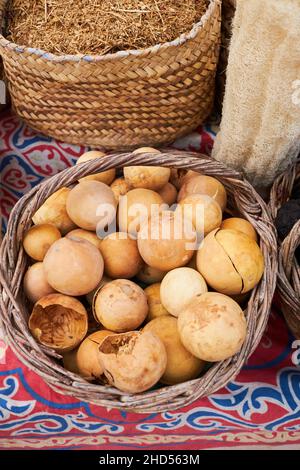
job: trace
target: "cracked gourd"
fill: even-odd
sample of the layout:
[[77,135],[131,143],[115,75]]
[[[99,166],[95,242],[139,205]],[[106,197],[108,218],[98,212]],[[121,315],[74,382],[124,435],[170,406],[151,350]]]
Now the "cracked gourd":
[[29,318],[29,328],[33,336],[42,344],[59,352],[66,352],[76,348],[86,335],[88,327],[88,319],[85,307],[75,298],[59,294],[51,294],[37,301]]
[[235,295],[248,292],[256,286],[262,277],[264,269],[264,260],[262,252],[257,243],[245,234],[234,230],[218,229],[209,234],[203,241],[197,253],[197,269],[203,276],[208,284],[217,291],[229,295]]
[[232,217],[223,221],[220,228],[225,229],[236,230],[241,232],[253,239],[255,241],[259,240],[258,239],[257,234],[254,228],[251,223],[244,219],[236,217]]

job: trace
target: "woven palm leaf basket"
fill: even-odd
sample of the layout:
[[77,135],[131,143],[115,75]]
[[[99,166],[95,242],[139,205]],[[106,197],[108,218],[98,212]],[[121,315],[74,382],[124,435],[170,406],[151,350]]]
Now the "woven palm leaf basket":
[[[295,255],[296,250],[300,245],[300,219],[294,226],[289,234],[282,242],[279,251],[278,287],[283,313],[290,329],[297,338],[300,339],[300,266]],[[271,191],[270,207],[273,218],[275,219],[281,206],[288,201],[291,197],[295,186],[300,184],[300,159],[298,162],[290,166],[288,170],[281,174],[275,181]]]
[[[187,34],[183,34],[174,41],[141,50],[123,51],[99,56],[73,55],[56,55],[10,42],[0,35],[0,54],[3,59],[13,106],[17,114],[35,130],[68,143],[115,149],[128,149],[144,145],[155,145],[166,144],[187,133],[203,122],[210,113],[214,99],[215,77],[219,53],[221,18],[221,0],[210,0],[208,9],[199,22]],[[0,0],[0,24],[5,14],[6,0]]]
[[[159,412],[176,409],[215,392],[224,386],[236,376],[259,343],[267,323],[274,291],[276,286],[277,266],[277,249],[275,229],[266,205],[249,183],[236,172],[205,156],[193,153],[166,150],[159,154],[149,154],[113,153],[106,157],[85,163],[64,171],[34,188],[17,203],[11,214],[6,235],[2,243],[0,255],[0,311],[1,325],[12,349],[25,364],[39,375],[56,391],[99,405],[111,408],[128,409],[138,412]],[[228,192],[228,211],[233,214],[239,214],[249,220],[255,228],[260,238],[260,244],[265,260],[265,269],[261,281],[252,292],[245,313],[247,321],[247,336],[240,352],[229,359],[213,364],[200,378],[172,386],[158,386],[151,390],[140,394],[126,394],[107,386],[90,383],[63,368],[60,363],[57,353],[43,346],[34,339],[28,328],[29,309],[25,300],[22,287],[22,280],[28,265],[28,259],[24,252],[21,241],[25,232],[32,225],[32,216],[36,211],[51,194],[60,188],[74,184],[79,178],[112,168],[120,169],[128,165],[158,165],[172,168],[193,170],[218,178],[225,186]]]

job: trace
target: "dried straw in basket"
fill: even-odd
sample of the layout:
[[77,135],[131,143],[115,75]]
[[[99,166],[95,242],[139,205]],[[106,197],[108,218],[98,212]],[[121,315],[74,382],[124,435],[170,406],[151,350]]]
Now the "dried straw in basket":
[[[294,252],[300,244],[300,220],[292,229],[290,233],[282,243],[279,252],[278,289],[280,296],[284,316],[289,327],[295,336],[300,340],[300,267]],[[272,216],[275,220],[279,209],[283,204],[289,200],[292,194],[294,186],[300,182],[300,158],[297,163],[291,166],[275,180],[274,184],[271,191],[270,206]]]
[[[0,323],[11,346],[15,352],[25,364],[41,376],[55,390],[102,406],[128,409],[138,412],[159,412],[176,409],[217,391],[224,386],[236,376],[260,341],[267,323],[276,282],[277,268],[277,249],[275,229],[264,202],[247,181],[243,181],[238,173],[205,156],[193,153],[170,150],[159,154],[142,154],[118,153],[71,168],[51,178],[32,190],[18,202],[12,212],[8,226],[8,230],[1,247],[0,256]],[[241,214],[253,224],[260,237],[260,245],[264,255],[266,266],[262,280],[252,293],[245,313],[248,326],[246,340],[240,352],[233,357],[222,362],[216,363],[201,377],[195,380],[173,386],[158,388],[141,394],[133,395],[125,394],[113,388],[88,383],[76,375],[62,368],[55,359],[58,354],[38,344],[27,329],[28,313],[22,292],[22,281],[27,265],[27,259],[19,241],[30,226],[32,216],[45,199],[60,187],[71,185],[84,176],[111,168],[121,168],[126,165],[159,165],[173,168],[194,170],[218,178],[227,188],[229,199],[229,210]]]
[[16,43],[45,50],[52,53],[67,54],[103,54],[132,49],[142,49],[161,43],[171,41],[181,34],[189,31],[196,22],[200,20],[208,5],[208,0],[43,0],[10,0],[8,10],[8,39]]
[[[204,121],[211,111],[214,97],[216,67],[219,53],[221,0],[209,0],[209,5],[203,16],[188,32],[181,35],[173,41],[155,45],[149,48],[98,55],[57,55],[35,48],[31,48],[14,43],[0,35],[0,55],[2,55],[13,106],[17,114],[31,127],[42,133],[68,143],[115,149],[131,149],[140,146],[152,146],[165,145],[186,134]],[[7,0],[0,0],[0,24],[6,12]]]

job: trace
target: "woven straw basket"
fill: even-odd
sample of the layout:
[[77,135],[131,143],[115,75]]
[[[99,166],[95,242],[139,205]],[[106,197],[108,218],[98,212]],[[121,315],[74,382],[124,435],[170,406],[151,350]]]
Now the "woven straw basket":
[[[34,188],[16,204],[11,215],[7,232],[2,244],[0,256],[0,313],[1,325],[12,348],[24,363],[42,377],[55,390],[95,404],[112,408],[129,409],[138,412],[158,412],[176,409],[192,402],[198,398],[209,395],[224,386],[236,376],[260,341],[266,325],[276,284],[277,266],[277,247],[275,230],[265,204],[248,182],[242,180],[238,173],[207,157],[191,153],[167,150],[160,154],[144,154],[136,155],[128,153],[112,154],[99,160],[91,161],[64,171]],[[28,262],[20,242],[26,230],[30,227],[32,215],[50,195],[61,187],[71,185],[84,176],[115,167],[119,168],[128,165],[158,165],[180,169],[191,169],[217,178],[227,187],[229,199],[228,210],[233,213],[240,213],[252,223],[260,236],[260,245],[265,258],[265,270],[262,280],[252,293],[245,313],[248,326],[246,339],[240,352],[233,357],[222,362],[216,363],[200,378],[174,386],[158,388],[141,394],[133,395],[125,394],[113,388],[89,383],[61,367],[57,361],[57,354],[37,343],[30,333],[27,326],[29,311],[22,292],[22,281]]]
[[[63,55],[59,56],[12,43],[0,35],[0,52],[2,56],[11,94],[13,106],[18,115],[33,128],[42,133],[69,143],[114,149],[128,149],[144,145],[158,145],[170,142],[187,133],[203,122],[210,112],[213,105],[216,69],[220,42],[221,4],[220,0],[210,0],[209,7],[202,18],[188,34],[184,34],[172,42],[159,45],[143,50],[120,52],[103,56]],[[4,15],[6,0],[0,0],[0,15]]]
[[[300,219],[295,225],[280,247],[279,254],[278,289],[280,296],[283,312],[287,323],[290,329],[297,338],[300,339],[300,267],[295,256],[295,252],[300,243]],[[273,218],[275,219],[279,209],[283,204],[289,200],[296,182],[300,183],[300,159],[296,164],[292,165],[275,180],[271,193],[270,203],[270,207]]]

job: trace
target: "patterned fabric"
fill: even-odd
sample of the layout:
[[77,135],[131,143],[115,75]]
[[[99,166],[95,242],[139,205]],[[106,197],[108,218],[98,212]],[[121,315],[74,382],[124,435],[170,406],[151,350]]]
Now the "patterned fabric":
[[[220,391],[206,399],[199,400],[189,407],[167,413],[142,415],[94,406],[53,392],[45,382],[21,363],[6,344],[0,333],[0,449],[58,449],[165,449],[246,448],[254,446],[265,448],[276,446],[300,448],[300,348],[290,335],[281,316],[274,307],[268,328],[260,345],[236,380]],[[37,135],[8,113],[4,113],[0,121],[1,151],[0,149],[2,227],[5,228],[10,209],[22,194],[42,180],[73,164],[85,149],[60,143]],[[207,126],[196,130],[192,135],[176,143],[176,148],[186,148],[209,153],[212,146],[215,129]]]

